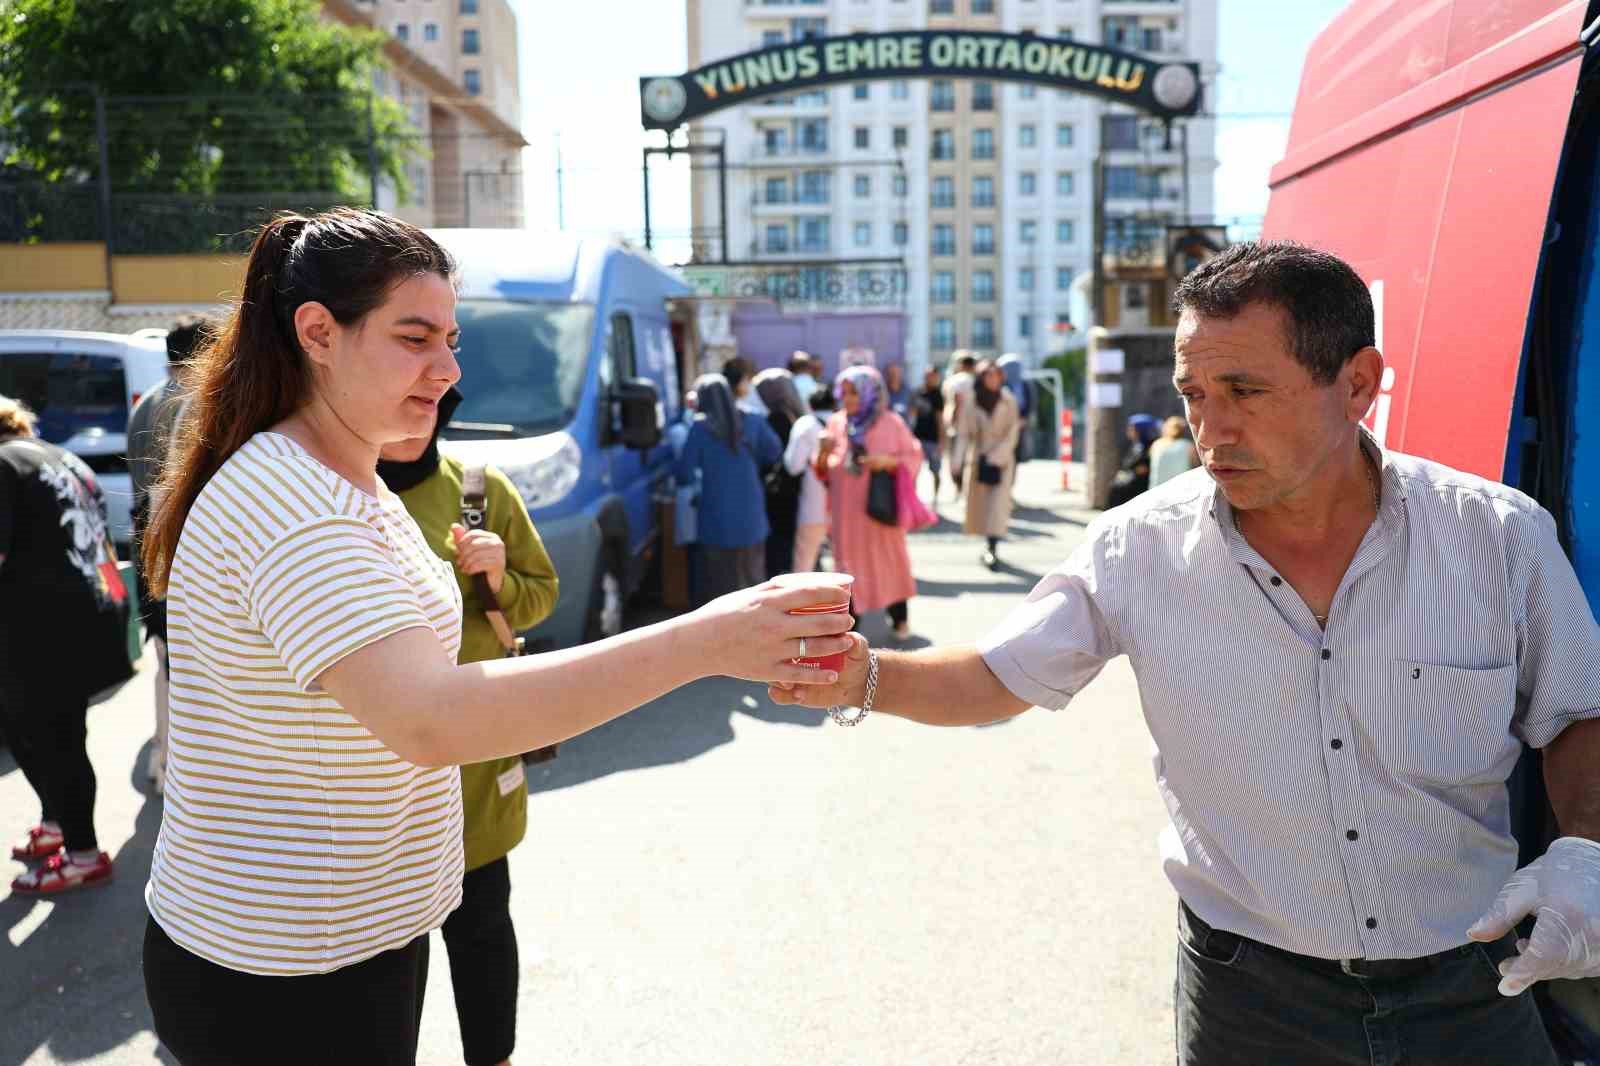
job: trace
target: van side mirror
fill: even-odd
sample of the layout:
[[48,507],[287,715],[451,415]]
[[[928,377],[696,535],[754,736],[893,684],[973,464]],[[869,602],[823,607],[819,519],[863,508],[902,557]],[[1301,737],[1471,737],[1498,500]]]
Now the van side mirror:
[[620,426],[620,442],[627,448],[646,451],[657,447],[663,440],[663,415],[656,385],[648,379],[634,378],[622,382],[615,387],[613,397]]

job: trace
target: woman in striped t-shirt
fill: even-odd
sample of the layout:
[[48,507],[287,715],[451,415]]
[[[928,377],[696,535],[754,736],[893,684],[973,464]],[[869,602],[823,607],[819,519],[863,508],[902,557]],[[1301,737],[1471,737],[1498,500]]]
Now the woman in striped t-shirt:
[[788,615],[793,608],[839,601],[836,590],[749,589],[723,598],[688,616],[574,650],[457,667],[462,607],[454,578],[375,471],[382,446],[431,431],[439,400],[458,378],[451,258],[420,229],[380,213],[342,209],[311,218],[283,216],[266,226],[252,247],[239,308],[194,366],[194,395],[143,549],[152,592],[168,597],[171,709],[165,809],[146,894],[145,978],[158,1036],[182,1063],[318,1061],[413,1062],[427,961],[427,936],[459,902],[463,867],[459,765],[531,750],[569,738],[702,675],[825,683],[832,678],[789,663],[805,637],[812,655],[844,650],[847,615]]

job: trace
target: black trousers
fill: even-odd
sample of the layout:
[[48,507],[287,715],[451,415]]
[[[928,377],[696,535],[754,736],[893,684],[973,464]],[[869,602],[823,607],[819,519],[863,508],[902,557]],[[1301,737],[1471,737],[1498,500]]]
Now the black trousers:
[[175,944],[152,918],[148,920],[144,941],[143,970],[157,1037],[182,1066],[281,1066],[286,1063],[339,1062],[408,1066],[415,1063],[428,966],[428,939],[426,935],[360,963],[324,974],[278,977],[244,973],[207,961]]
[[509,908],[510,887],[508,862],[505,857],[468,872],[464,878],[462,904],[448,917],[441,930],[447,950],[466,1066],[492,1066],[510,1058],[515,1046],[519,970],[517,942]]
[[1555,1066],[1558,1062],[1529,991],[1510,998],[1499,995],[1497,964],[1514,952],[1515,933],[1494,944],[1472,943],[1423,958],[1400,960],[1322,960],[1299,955],[1208,926],[1180,903],[1176,992],[1177,1062],[1182,1066]]
[[98,847],[93,818],[97,781],[86,750],[87,697],[62,693],[61,677],[26,676],[0,666],[0,721],[18,766],[40,800],[44,820],[60,823],[68,850],[88,850]]

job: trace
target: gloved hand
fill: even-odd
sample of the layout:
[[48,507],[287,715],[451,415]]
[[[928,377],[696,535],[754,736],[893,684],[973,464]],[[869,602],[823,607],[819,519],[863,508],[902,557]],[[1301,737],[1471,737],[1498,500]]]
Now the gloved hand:
[[1600,977],[1600,843],[1576,837],[1562,837],[1553,842],[1545,855],[1513,873],[1487,912],[1467,932],[1475,940],[1493,942],[1508,933],[1526,914],[1537,913],[1530,939],[1518,941],[1518,955],[1500,963],[1500,994],[1512,997],[1542,979]]

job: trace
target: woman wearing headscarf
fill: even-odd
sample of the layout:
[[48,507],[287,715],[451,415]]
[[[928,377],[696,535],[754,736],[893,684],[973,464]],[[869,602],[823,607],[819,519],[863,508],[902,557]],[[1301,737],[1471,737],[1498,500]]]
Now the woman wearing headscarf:
[[[516,488],[498,469],[484,469],[483,528],[468,530],[462,523],[465,465],[455,458],[440,455],[437,438],[463,397],[454,387],[441,398],[432,434],[386,445],[380,452],[377,474],[399,498],[434,554],[451,566],[464,606],[459,664],[490,661],[505,657],[505,650],[475,589],[475,574],[483,573],[509,628],[523,631],[546,618],[556,607],[559,588],[557,574]],[[510,908],[509,852],[525,837],[527,794],[521,757],[509,756],[460,766],[464,827],[464,874],[461,904],[445,919],[441,931],[448,955],[465,1061],[471,1065],[508,1062],[514,1049],[518,992],[518,946]]]
[[870,611],[887,610],[897,640],[909,637],[908,600],[916,592],[905,532],[899,524],[889,525],[870,517],[867,510],[870,472],[906,470],[914,481],[923,459],[920,445],[902,419],[886,407],[883,379],[874,368],[858,365],[842,372],[834,388],[842,409],[830,418],[818,448],[817,473],[827,483],[832,511],[830,531],[837,570],[853,575],[853,610],[858,618]]
[[988,542],[980,560],[991,570],[998,568],[997,547],[1007,531],[1012,509],[1011,489],[1016,463],[1016,443],[1022,425],[1017,401],[1006,388],[1003,372],[993,360],[984,359],[978,367],[972,401],[964,406],[962,436],[970,442],[965,481],[968,487],[964,528],[966,533],[985,537]]
[[765,581],[765,544],[769,531],[761,470],[780,460],[782,444],[765,420],[747,416],[737,409],[732,391],[722,374],[706,374],[696,380],[697,413],[675,471],[679,484],[692,484],[697,474],[702,478],[697,531],[702,552],[699,597],[708,600]]
[[1151,464],[1150,448],[1160,434],[1160,423],[1151,414],[1139,413],[1128,418],[1126,432],[1129,443],[1121,466],[1112,483],[1108,507],[1115,507],[1132,499],[1148,489]]
[[[765,554],[767,577],[788,572],[793,562],[801,487],[801,479],[787,470],[781,459],[765,476],[767,518],[770,527]],[[776,368],[763,371],[755,376],[755,391],[767,412],[766,422],[786,449],[796,422],[809,414],[795,386],[793,376],[787,369]]]

